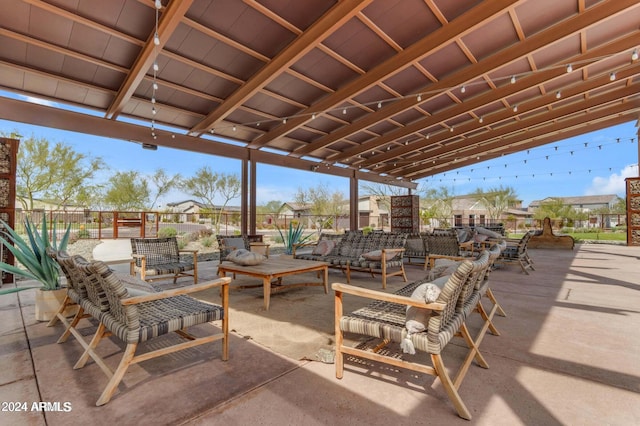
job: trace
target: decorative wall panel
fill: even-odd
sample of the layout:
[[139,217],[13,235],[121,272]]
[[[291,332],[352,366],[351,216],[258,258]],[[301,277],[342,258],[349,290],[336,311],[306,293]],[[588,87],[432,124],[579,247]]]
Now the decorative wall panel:
[[627,218],[627,245],[632,246],[640,246],[640,178],[626,178]]
[[408,233],[416,233],[420,231],[419,206],[419,196],[415,195],[410,195],[406,196],[391,196],[391,232]]
[[[15,188],[16,180],[17,152],[19,141],[14,139],[0,138],[0,218],[10,226],[14,228],[15,212],[15,201],[16,195]],[[13,264],[14,260],[13,256],[5,247],[0,247],[1,255],[1,260],[6,263]],[[2,272],[2,284],[14,282],[12,274]],[[4,233],[4,229],[0,224],[0,233]]]

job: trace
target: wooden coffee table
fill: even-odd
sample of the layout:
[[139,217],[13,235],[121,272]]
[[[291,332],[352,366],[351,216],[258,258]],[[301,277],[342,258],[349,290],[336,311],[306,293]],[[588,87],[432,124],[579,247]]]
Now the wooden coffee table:
[[[267,259],[259,265],[249,266],[245,266],[239,265],[226,261],[218,266],[218,273],[220,277],[225,277],[227,273],[246,275],[261,278],[262,282],[264,297],[264,304],[265,310],[269,310],[270,295],[276,293],[293,288],[308,286],[324,286],[325,295],[328,293],[328,263],[322,262],[273,256]],[[307,282],[282,284],[282,278],[287,276],[300,274],[315,271],[322,271],[323,277],[322,282]],[[256,285],[247,285],[243,286],[236,286],[232,288],[243,288],[256,287]]]

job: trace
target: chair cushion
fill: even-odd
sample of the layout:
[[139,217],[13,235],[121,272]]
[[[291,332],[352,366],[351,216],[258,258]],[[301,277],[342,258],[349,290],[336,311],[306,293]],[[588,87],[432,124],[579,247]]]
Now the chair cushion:
[[[431,309],[424,308],[420,308],[413,306],[408,306],[406,314],[406,328],[409,333],[416,333],[426,330],[428,321],[432,311]],[[438,286],[432,283],[425,283],[418,286],[411,295],[412,299],[423,301],[429,303],[435,302],[440,294],[441,290]]]
[[[374,261],[380,261],[382,258],[382,250],[376,250],[368,252],[362,254],[361,257],[365,259],[365,260]],[[399,253],[395,251],[392,255],[388,255],[386,258],[387,262],[388,261],[394,258]]]
[[474,235],[474,242],[479,243],[485,242],[489,237],[488,235],[478,233]]
[[239,237],[235,238],[224,238],[223,241],[224,244],[226,249],[231,250],[246,249],[245,245],[245,241],[242,237]]
[[336,241],[334,240],[321,240],[313,250],[312,253],[314,255],[325,256],[329,254],[333,249],[336,245]]
[[476,232],[481,235],[485,235],[491,238],[498,239],[504,238],[503,237],[500,233],[481,227],[477,226],[479,227],[475,227]]
[[259,253],[249,251],[245,249],[239,249],[233,251],[227,256],[227,260],[231,261],[236,264],[244,266],[250,266],[257,265],[263,262],[267,258]]

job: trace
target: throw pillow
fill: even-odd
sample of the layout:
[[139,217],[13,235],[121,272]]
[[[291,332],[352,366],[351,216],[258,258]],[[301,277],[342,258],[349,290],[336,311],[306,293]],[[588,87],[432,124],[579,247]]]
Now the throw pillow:
[[[404,353],[415,354],[415,349],[411,338],[411,334],[425,331],[432,311],[431,309],[408,306],[406,312],[406,322],[405,324],[406,332],[401,343],[401,348]],[[438,298],[441,292],[440,288],[432,283],[425,283],[418,286],[411,295],[411,299],[422,301],[429,303],[435,302]]]
[[245,246],[245,241],[244,239],[240,237],[235,237],[237,238],[225,238],[223,239],[223,243],[226,249],[231,251],[241,249],[246,249]]
[[333,240],[321,240],[321,242],[320,240],[314,249],[313,248],[312,254],[315,255],[325,256],[329,254],[333,249],[337,243]]
[[233,250],[227,257],[227,260],[229,260],[236,264],[244,266],[250,266],[257,265],[263,262],[267,258],[259,253],[252,252],[245,249]]

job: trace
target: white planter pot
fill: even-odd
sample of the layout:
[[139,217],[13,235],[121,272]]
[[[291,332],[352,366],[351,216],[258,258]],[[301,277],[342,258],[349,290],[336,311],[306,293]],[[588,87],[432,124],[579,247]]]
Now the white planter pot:
[[[36,320],[41,321],[49,321],[54,317],[64,300],[67,292],[66,288],[62,288],[57,290],[47,290],[37,289],[35,296],[35,312]],[[77,314],[78,306],[70,306],[65,309],[64,314],[67,317]]]

